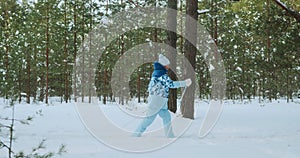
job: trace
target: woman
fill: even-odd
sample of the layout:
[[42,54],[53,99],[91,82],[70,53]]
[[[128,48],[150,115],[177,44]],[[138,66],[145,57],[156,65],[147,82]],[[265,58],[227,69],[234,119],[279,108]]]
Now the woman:
[[152,75],[151,80],[148,86],[148,90],[149,94],[148,101],[149,107],[148,107],[146,116],[136,130],[133,135],[133,136],[138,137],[140,137],[147,127],[152,124],[152,123],[158,114],[163,120],[164,128],[166,137],[171,138],[175,137],[171,126],[171,116],[169,111],[168,110],[168,104],[169,88],[178,88],[183,87],[190,86],[192,82],[191,79],[189,79],[182,81],[172,81],[168,75],[167,76],[167,71],[169,68],[170,62],[166,57],[161,54],[160,53],[158,61],[154,62],[154,71]]

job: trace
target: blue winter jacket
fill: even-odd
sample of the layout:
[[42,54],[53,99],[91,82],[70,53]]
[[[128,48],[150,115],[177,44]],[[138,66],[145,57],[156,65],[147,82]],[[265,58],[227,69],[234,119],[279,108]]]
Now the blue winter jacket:
[[149,95],[153,95],[160,96],[164,98],[168,98],[169,94],[169,88],[174,88],[185,87],[185,81],[174,81],[167,75],[167,71],[160,63],[156,62],[154,62],[154,71],[152,74],[151,80],[148,86],[148,89]]

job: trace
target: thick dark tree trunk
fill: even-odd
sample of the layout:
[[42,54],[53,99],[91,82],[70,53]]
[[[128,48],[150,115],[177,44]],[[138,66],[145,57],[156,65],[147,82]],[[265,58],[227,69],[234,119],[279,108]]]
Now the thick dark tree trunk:
[[[167,39],[166,43],[172,47],[169,51],[168,49],[167,55],[170,60],[170,66],[171,70],[168,73],[168,74],[172,80],[176,80],[176,46],[177,36],[176,32],[177,24],[177,16],[176,12],[169,12],[167,16],[168,16],[167,21],[167,26],[170,30],[174,30],[172,31],[167,31]],[[175,89],[170,89],[169,99],[168,102],[168,106],[169,110],[175,113],[177,110],[177,90]],[[168,0],[168,6],[169,8],[177,10],[177,0]]]
[[[191,43],[196,43],[197,39],[197,23],[194,22],[195,19],[197,22],[198,15],[197,11],[198,7],[198,1],[196,0],[186,0],[186,13],[191,16],[193,20],[187,18],[186,21],[185,27],[186,31],[185,36],[190,39],[191,39],[191,41],[185,40],[185,49],[184,47],[185,56],[188,60],[194,69],[195,69],[195,65],[196,61],[195,62],[197,48]],[[187,118],[194,119],[194,106],[195,86],[195,73],[193,72],[187,72],[185,75],[186,78],[191,78],[193,84],[187,89],[186,93],[182,102],[181,109],[181,111],[183,115],[183,117]]]

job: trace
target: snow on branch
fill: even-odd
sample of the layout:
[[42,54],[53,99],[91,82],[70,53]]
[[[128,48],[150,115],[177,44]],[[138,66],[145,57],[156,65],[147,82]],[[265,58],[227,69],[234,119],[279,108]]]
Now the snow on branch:
[[209,9],[205,9],[203,10],[197,10],[198,14],[202,14],[206,13],[210,11]]

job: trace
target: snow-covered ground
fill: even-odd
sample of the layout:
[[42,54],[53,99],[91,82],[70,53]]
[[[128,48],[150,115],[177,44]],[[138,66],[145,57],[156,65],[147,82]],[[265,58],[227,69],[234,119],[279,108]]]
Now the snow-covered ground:
[[[101,109],[110,120],[118,127],[128,132],[127,134],[121,135],[114,131],[110,131],[101,127],[98,129],[103,129],[102,136],[105,136],[114,142],[121,142],[125,145],[131,146],[143,142],[154,142],[163,143],[168,142],[167,145],[158,146],[155,150],[147,152],[132,152],[117,150],[102,142],[95,138],[95,135],[89,132],[82,121],[75,103],[62,104],[54,101],[48,106],[41,104],[18,104],[15,109],[16,117],[20,119],[25,118],[29,115],[35,115],[33,121],[28,125],[16,124],[15,135],[14,150],[28,152],[34,147],[38,145],[41,140],[46,139],[46,143],[47,151],[56,151],[61,144],[65,144],[67,152],[62,155],[63,158],[88,158],[103,157],[126,158],[135,158],[169,157],[174,158],[191,157],[214,158],[237,158],[241,157],[246,158],[300,158],[300,106],[299,102],[288,103],[284,100],[274,101],[270,103],[259,104],[256,99],[251,102],[243,103],[234,103],[228,100],[224,104],[223,111],[216,125],[213,129],[205,138],[198,138],[199,129],[204,118],[208,107],[208,103],[204,101],[197,101],[195,118],[189,127],[179,138],[169,139],[164,137],[163,132],[158,132],[163,123],[160,118],[156,118],[155,122],[149,127],[148,131],[158,131],[156,134],[146,133],[140,138],[131,137],[130,132],[136,128],[140,120],[132,115],[128,115],[126,111],[120,110],[116,103],[111,103],[107,105],[100,105]],[[4,100],[0,100],[1,106],[0,117],[10,116],[10,108],[3,108]],[[180,124],[189,123],[189,120],[184,119],[176,114],[172,114],[173,121]],[[4,149],[0,149],[0,158],[7,158],[7,151]],[[129,109],[129,111],[143,111],[139,105],[138,108]],[[36,114],[40,109],[42,112],[42,117]],[[98,121],[100,126],[103,123]]]

